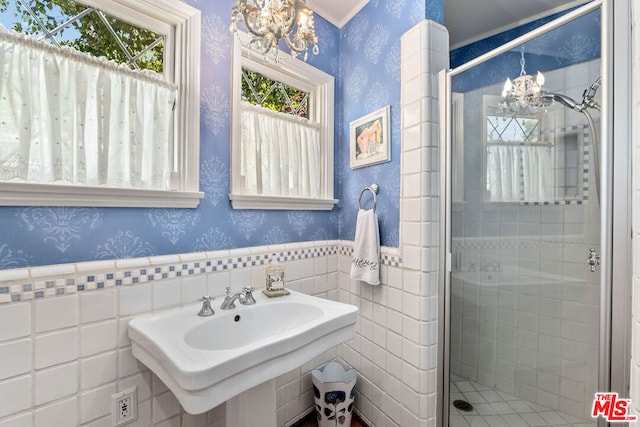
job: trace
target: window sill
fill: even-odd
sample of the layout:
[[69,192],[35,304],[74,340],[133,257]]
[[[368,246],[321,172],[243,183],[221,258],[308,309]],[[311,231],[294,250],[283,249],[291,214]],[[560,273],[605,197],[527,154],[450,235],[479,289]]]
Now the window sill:
[[63,206],[86,207],[138,207],[161,208],[195,208],[204,196],[203,192],[171,191],[91,187],[85,187],[66,185],[33,184],[23,183],[6,183],[0,183],[0,206]]
[[230,194],[229,198],[231,201],[233,209],[253,209],[276,210],[330,210],[340,201],[336,199],[317,199],[301,198],[285,197],[267,196],[245,195]]

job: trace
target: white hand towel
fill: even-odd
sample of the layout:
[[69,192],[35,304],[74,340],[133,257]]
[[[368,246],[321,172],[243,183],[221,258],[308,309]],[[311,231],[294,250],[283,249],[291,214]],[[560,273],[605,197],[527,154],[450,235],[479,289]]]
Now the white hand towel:
[[380,285],[379,276],[380,248],[378,222],[377,215],[374,210],[367,210],[359,209],[357,218],[355,236],[350,274],[352,279],[364,281],[372,285]]

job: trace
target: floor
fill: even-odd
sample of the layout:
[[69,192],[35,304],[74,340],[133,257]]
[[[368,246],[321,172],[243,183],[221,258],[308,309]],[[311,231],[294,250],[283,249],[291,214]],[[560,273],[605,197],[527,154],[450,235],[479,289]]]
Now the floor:
[[474,408],[471,412],[460,411],[451,404],[450,427],[516,427],[539,426],[575,427],[594,427],[596,424],[595,420],[582,420],[570,415],[565,414],[522,400],[518,397],[494,390],[487,386],[459,377],[451,376],[451,402],[458,399],[464,400],[472,404]]

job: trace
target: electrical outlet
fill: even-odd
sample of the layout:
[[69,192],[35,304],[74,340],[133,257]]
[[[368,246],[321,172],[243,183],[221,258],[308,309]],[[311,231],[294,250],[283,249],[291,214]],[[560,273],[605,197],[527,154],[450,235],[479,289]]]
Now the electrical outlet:
[[112,426],[117,427],[125,425],[137,420],[137,387],[134,387],[112,395],[111,398],[112,420]]

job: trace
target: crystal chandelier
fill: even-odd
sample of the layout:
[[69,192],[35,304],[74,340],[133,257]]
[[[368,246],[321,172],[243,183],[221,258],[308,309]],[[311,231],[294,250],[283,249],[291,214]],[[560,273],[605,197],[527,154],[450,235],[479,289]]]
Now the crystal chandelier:
[[242,24],[250,34],[251,39],[248,45],[255,48],[266,56],[273,50],[272,54],[275,61],[278,62],[278,44],[282,39],[290,50],[292,56],[296,57],[304,52],[304,61],[307,59],[308,49],[312,46],[312,52],[317,55],[319,51],[317,43],[318,39],[314,30],[314,20],[312,10],[306,6],[305,0],[237,0],[232,8],[231,25],[230,29],[236,33],[238,22]]
[[542,87],[545,81],[544,75],[538,71],[535,77],[526,74],[525,65],[524,47],[522,46],[520,63],[521,67],[520,76],[512,80],[507,78],[502,91],[502,100],[498,105],[498,111],[502,113],[511,114],[531,114],[545,108],[553,103],[553,99],[547,96]]

